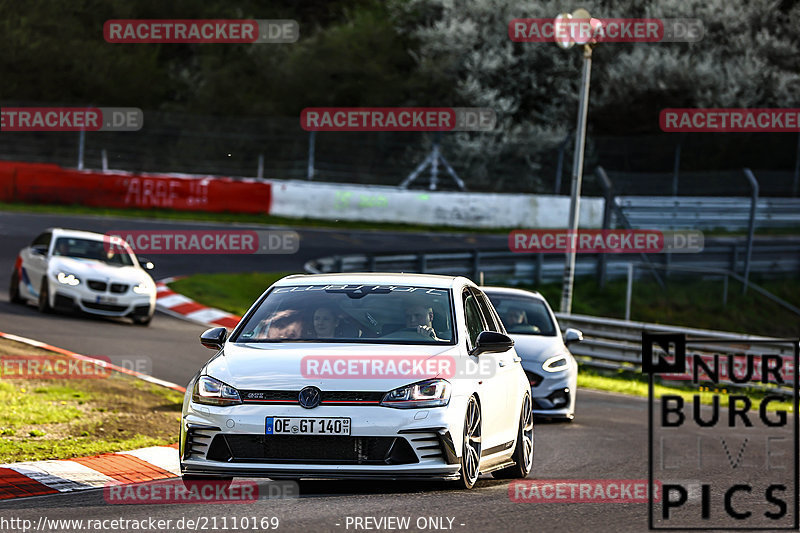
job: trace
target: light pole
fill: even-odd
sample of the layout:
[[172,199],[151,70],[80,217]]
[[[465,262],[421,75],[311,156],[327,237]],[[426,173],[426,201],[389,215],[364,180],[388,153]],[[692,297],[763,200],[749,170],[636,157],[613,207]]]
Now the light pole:
[[575,29],[575,24],[568,21],[574,20],[580,25],[581,20],[588,20],[592,29],[591,35],[584,35],[582,31],[576,32],[570,31],[568,36],[560,38],[556,37],[557,44],[566,50],[575,44],[582,45],[584,58],[580,90],[580,96],[571,186],[571,196],[568,226],[569,247],[566,254],[560,311],[567,314],[571,313],[572,297],[576,256],[577,232],[579,224],[580,208],[580,199],[582,180],[590,82],[592,57],[592,48],[595,43],[594,36],[600,30],[601,24],[597,19],[593,19],[585,9],[579,9],[571,14],[563,14],[556,18],[556,28],[568,25],[571,29]]

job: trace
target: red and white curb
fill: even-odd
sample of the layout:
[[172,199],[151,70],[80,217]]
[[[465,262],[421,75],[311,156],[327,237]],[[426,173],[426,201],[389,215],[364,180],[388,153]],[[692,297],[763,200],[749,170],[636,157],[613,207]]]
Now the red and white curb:
[[110,485],[138,483],[180,477],[180,472],[178,451],[176,445],[150,447],[129,451],[63,460],[55,460],[24,462],[0,465],[0,500],[52,494],[98,488]]
[[164,313],[199,324],[213,327],[222,326],[231,329],[237,325],[241,317],[215,308],[204,306],[185,296],[171,290],[167,285],[181,277],[171,277],[160,280],[156,283],[157,291],[156,298],[156,308]]
[[[172,446],[156,446],[129,451],[63,460],[53,460],[0,464],[0,500],[43,495],[102,487],[108,484],[125,484],[179,477],[180,473],[177,444]],[[0,337],[57,353],[78,360],[85,361],[184,393],[185,388],[173,383],[114,365],[108,362],[83,355],[35,340],[11,334],[0,332]]]

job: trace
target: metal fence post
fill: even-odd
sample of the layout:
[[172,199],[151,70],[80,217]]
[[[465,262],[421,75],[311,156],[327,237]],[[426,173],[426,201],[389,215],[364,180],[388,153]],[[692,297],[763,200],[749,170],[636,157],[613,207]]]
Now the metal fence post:
[[419,272],[422,273],[426,273],[427,265],[427,258],[425,253],[419,253],[418,256],[418,260]]
[[107,153],[106,149],[102,149],[101,152],[101,163],[102,169],[104,172],[108,170],[108,164]]
[[371,272],[375,272],[376,263],[376,259],[374,254],[370,254],[368,257],[368,270]]
[[314,178],[315,170],[315,143],[316,131],[311,131],[309,135],[309,148],[308,155],[307,178],[308,180],[312,180]]
[[264,158],[263,154],[259,154],[258,159],[257,174],[257,178],[259,179],[263,179],[264,162]]
[[79,171],[84,169],[84,161],[85,139],[85,130],[81,130],[79,133],[78,161],[77,167]]
[[[603,187],[605,194],[602,229],[605,230],[610,229],[611,223],[613,203],[614,199],[613,189],[607,175],[602,167],[597,167],[595,173]],[[607,269],[606,266],[606,255],[601,253],[598,258],[597,265],[597,280],[599,288],[604,288],[606,280]]]
[[750,184],[752,189],[751,206],[748,227],[748,235],[744,274],[744,280],[742,294],[746,294],[748,285],[754,233],[755,225],[755,220],[759,191],[759,186],[755,177],[749,168],[744,168],[743,171]]
[[543,275],[543,253],[537,253],[535,259],[535,283],[536,287],[540,287],[542,283]]
[[796,161],[793,180],[792,191],[792,196],[797,198],[798,192],[798,184],[800,180],[800,133],[798,133],[798,141],[796,157]]
[[626,294],[625,317],[625,321],[630,321],[633,279],[634,268],[633,263],[628,263],[627,268],[627,285]]

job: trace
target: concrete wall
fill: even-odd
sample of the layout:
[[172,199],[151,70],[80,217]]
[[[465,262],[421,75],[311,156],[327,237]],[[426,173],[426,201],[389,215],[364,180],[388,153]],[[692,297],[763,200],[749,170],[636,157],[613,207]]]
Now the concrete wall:
[[[272,181],[272,206],[270,213],[277,216],[319,218],[338,220],[411,223],[427,225],[444,225],[468,227],[487,227],[564,228],[568,227],[569,197],[546,195],[451,192],[432,192],[421,190],[402,190],[392,187],[321,183],[298,181]],[[585,228],[601,228],[604,198],[587,198],[581,200],[580,227]]]

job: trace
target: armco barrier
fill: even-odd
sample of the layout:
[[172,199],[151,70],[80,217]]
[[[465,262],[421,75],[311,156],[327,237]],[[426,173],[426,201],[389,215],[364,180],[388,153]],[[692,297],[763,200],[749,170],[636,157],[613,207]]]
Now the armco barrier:
[[53,204],[78,204],[86,206],[125,208],[156,208],[216,212],[232,212],[258,214],[270,213],[272,198],[272,187],[270,183],[251,179],[240,179],[171,175],[134,174],[125,172],[114,172],[80,171],[49,164],[39,164],[12,162],[0,162],[0,201]]

